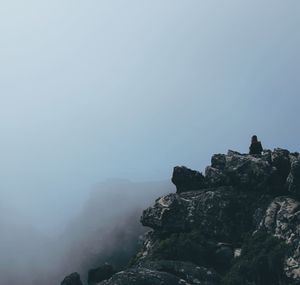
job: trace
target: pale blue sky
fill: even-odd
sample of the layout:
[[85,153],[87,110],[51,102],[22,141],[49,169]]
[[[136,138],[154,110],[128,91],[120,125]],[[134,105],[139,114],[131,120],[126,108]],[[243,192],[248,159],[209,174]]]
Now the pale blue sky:
[[75,213],[87,196],[91,185],[111,177],[126,178],[139,181],[169,179],[174,165],[184,165],[201,170],[207,165],[212,154],[232,149],[247,151],[250,137],[254,132],[261,138],[264,146],[270,148],[279,146],[299,151],[300,61],[300,1],[217,1],[183,0],[75,1],[64,0],[24,1],[11,0],[0,5],[0,197],[3,203],[13,207],[36,223],[43,221],[45,227],[53,227]]

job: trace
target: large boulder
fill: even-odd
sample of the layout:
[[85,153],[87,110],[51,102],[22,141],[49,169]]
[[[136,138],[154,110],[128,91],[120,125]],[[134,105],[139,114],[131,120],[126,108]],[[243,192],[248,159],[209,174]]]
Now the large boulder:
[[75,272],[71,274],[66,277],[65,278],[61,283],[61,285],[82,285],[81,278],[80,280],[80,275],[76,272]]
[[231,151],[229,151],[227,155],[222,155],[218,154],[213,156],[212,159],[211,166],[206,167],[205,173],[206,183],[211,187],[226,185],[230,185],[241,190],[249,190],[254,191],[267,192],[270,181],[275,170],[270,162],[270,159],[268,155],[257,156],[251,155],[246,155]]
[[173,193],[157,199],[154,206],[150,207],[144,211],[141,219],[142,225],[164,232],[187,232],[195,229],[199,231],[204,235],[222,241],[226,241],[239,240],[243,232],[247,232],[254,227],[254,217],[255,209],[269,201],[267,196],[259,200],[256,193],[247,193],[238,191],[230,187],[220,187],[204,190],[199,192],[197,191],[186,192],[179,195]]
[[290,248],[286,255],[284,269],[286,276],[289,280],[289,284],[300,284],[300,202],[294,199],[287,197],[276,197],[272,202],[267,209],[265,215],[260,224],[259,229],[265,229],[267,232],[284,241]]
[[114,275],[108,280],[99,283],[99,285],[157,285],[190,285],[184,279],[179,278],[172,274],[155,270],[151,270],[146,268],[132,268],[118,273]]
[[174,168],[172,177],[171,181],[175,184],[178,193],[190,191],[195,190],[199,190],[205,188],[205,180],[204,176],[199,172],[182,166],[180,167],[178,166]]

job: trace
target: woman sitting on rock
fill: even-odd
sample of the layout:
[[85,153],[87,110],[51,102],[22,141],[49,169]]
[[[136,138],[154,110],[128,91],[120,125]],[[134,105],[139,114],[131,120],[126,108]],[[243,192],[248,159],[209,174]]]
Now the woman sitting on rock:
[[252,137],[251,144],[249,148],[250,149],[249,154],[253,155],[256,154],[260,155],[263,150],[261,142],[259,141],[258,140],[256,135],[253,135]]

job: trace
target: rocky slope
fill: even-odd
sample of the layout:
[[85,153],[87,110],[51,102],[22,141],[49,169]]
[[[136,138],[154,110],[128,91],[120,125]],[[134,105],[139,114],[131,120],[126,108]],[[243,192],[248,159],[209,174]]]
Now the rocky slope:
[[[281,149],[263,151],[262,155],[257,156],[242,154],[232,151],[227,154],[217,154],[212,157],[211,165],[207,167],[204,174],[184,167],[174,167],[172,181],[176,186],[177,192],[158,198],[153,205],[143,212],[141,219],[143,225],[152,229],[144,236],[141,248],[133,258],[127,268],[120,272],[114,273],[113,269],[105,265],[93,272],[95,277],[89,279],[89,284],[106,285],[124,285],[131,284],[145,285],[164,284],[168,285],[183,284],[192,284],[213,285],[224,284],[293,285],[300,284],[300,155]],[[82,284],[78,275],[72,274],[63,281],[62,285]]]

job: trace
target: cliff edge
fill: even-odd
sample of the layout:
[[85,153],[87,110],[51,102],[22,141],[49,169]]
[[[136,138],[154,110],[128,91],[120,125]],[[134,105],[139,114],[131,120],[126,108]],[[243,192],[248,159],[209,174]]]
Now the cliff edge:
[[[283,149],[276,149],[273,151],[267,150],[261,155],[249,155],[231,151],[226,154],[213,155],[210,166],[206,168],[204,174],[183,166],[174,168],[172,181],[176,186],[177,192],[158,198],[153,205],[143,212],[141,219],[143,225],[152,229],[145,236],[140,250],[123,271],[95,280],[90,280],[89,284],[106,285],[152,285],[161,284],[170,285],[183,284],[220,285],[241,285],[245,284],[266,285],[300,285],[300,155]],[[62,285],[73,285],[63,281]]]

